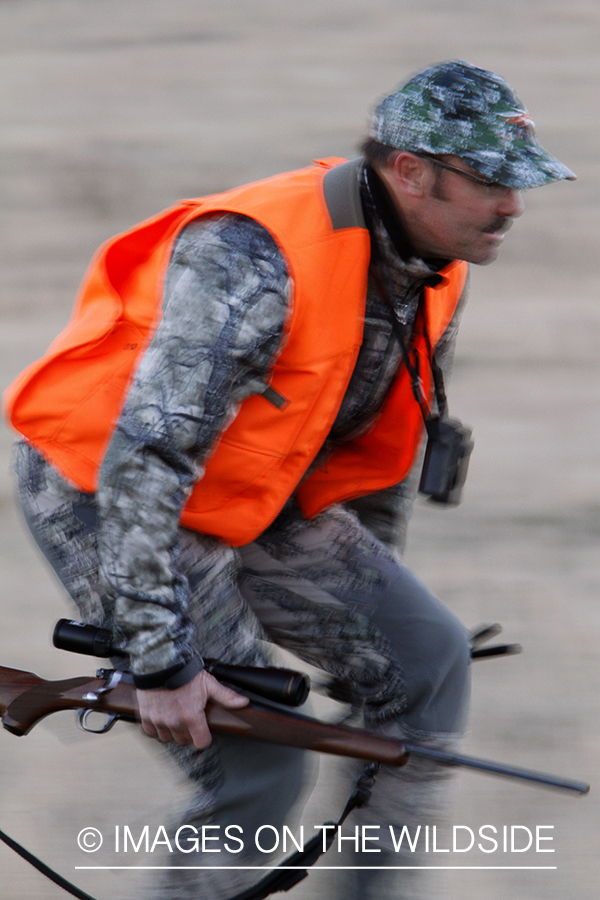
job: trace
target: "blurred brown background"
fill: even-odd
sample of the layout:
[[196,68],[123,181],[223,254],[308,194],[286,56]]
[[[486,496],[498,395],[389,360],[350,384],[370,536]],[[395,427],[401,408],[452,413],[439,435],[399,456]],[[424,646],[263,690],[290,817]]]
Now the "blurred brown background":
[[[415,70],[445,58],[461,58],[502,73],[515,87],[536,120],[541,141],[580,176],[576,183],[554,185],[526,195],[526,216],[515,225],[494,267],[474,270],[471,305],[465,314],[450,396],[451,410],[475,427],[476,446],[463,506],[441,511],[418,504],[406,560],[469,625],[502,621],[506,639],[523,644],[522,656],[474,665],[473,705],[466,752],[592,781],[593,792],[583,799],[468,773],[458,774],[455,822],[476,830],[482,825],[553,825],[555,854],[448,854],[430,859],[433,866],[557,866],[556,870],[456,870],[449,873],[448,898],[595,900],[600,877],[598,675],[600,627],[600,423],[600,323],[598,257],[600,178],[600,6],[596,0],[418,0],[252,0],[0,0],[0,35],[2,82],[0,372],[2,387],[39,354],[68,319],[77,285],[99,242],[179,198],[203,194],[293,167],[322,155],[354,155],[374,101]],[[96,826],[110,839],[116,824],[140,828],[165,823],[174,797],[184,793],[161,766],[159,749],[124,725],[105,738],[79,734],[68,714],[60,714],[21,739],[0,732],[0,826],[97,897],[130,897],[146,873],[73,871],[76,865],[113,865],[137,862],[108,851],[87,855],[77,850],[76,837],[83,826]],[[73,611],[25,533],[14,502],[10,474],[11,435],[5,427],[0,436],[0,566],[3,606],[0,622],[0,663],[55,678],[92,673],[95,663],[51,649],[49,637],[54,620]],[[0,895],[7,900],[52,900],[66,896],[0,844]],[[323,789],[306,813],[309,827],[337,815]],[[314,874],[290,895],[301,900],[326,895],[326,873]],[[323,765],[323,788],[330,786],[331,767]]]

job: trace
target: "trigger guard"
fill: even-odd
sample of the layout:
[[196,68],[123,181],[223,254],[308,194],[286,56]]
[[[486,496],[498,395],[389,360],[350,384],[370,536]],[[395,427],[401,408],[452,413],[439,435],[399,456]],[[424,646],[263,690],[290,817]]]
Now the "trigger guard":
[[111,730],[115,723],[120,717],[116,714],[107,713],[107,720],[101,728],[93,728],[88,726],[87,722],[88,716],[92,713],[98,714],[102,710],[89,709],[81,709],[78,715],[80,728],[88,733],[103,734]]

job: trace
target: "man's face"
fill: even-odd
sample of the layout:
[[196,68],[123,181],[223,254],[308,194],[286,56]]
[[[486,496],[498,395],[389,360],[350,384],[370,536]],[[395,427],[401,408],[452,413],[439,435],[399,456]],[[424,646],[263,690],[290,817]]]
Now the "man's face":
[[505,235],[515,218],[523,214],[524,206],[520,192],[500,185],[485,186],[464,176],[481,177],[459,157],[444,157],[443,161],[461,171],[453,171],[437,166],[434,161],[420,157],[419,161],[426,167],[423,183],[423,194],[405,221],[408,232],[417,251],[425,258],[459,259],[482,265],[492,263],[497,257]]

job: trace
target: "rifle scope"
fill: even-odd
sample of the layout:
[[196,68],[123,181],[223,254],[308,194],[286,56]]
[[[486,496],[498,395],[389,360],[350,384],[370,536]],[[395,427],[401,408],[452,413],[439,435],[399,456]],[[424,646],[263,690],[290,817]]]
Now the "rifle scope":
[[[257,694],[263,698],[290,706],[301,706],[306,700],[310,690],[310,679],[308,675],[290,669],[277,667],[260,667],[226,664],[213,659],[204,658],[204,668],[217,679],[245,691]],[[113,645],[113,636],[110,630],[72,620],[60,619],[56,624],[53,634],[53,644],[56,648],[82,654],[104,658],[115,657],[126,658],[128,654],[119,645]]]

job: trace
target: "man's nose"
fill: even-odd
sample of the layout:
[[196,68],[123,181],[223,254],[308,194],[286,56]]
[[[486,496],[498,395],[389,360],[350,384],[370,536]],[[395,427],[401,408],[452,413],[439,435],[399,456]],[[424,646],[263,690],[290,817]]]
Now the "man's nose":
[[521,193],[515,189],[510,189],[501,199],[498,204],[497,214],[504,217],[517,218],[523,214],[525,207]]

